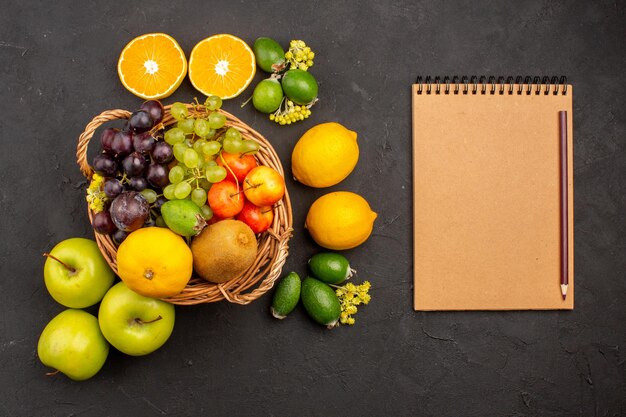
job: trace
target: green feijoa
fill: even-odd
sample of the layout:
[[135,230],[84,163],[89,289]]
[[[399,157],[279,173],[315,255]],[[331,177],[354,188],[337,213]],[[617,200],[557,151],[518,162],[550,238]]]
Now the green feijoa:
[[333,289],[325,283],[310,277],[308,277],[302,282],[301,295],[302,302],[309,316],[317,322],[330,328],[336,327],[341,312],[341,308],[339,300]]
[[273,299],[271,308],[271,312],[274,317],[278,319],[284,319],[296,306],[300,298],[301,286],[301,281],[299,275],[295,272],[291,272],[283,278],[278,284],[273,296]]
[[298,69],[291,69],[284,74],[282,78],[282,85],[285,95],[295,103],[301,105],[305,105],[314,101],[318,93],[318,85],[313,75],[306,71]]
[[312,256],[308,263],[311,274],[316,278],[328,284],[338,284],[353,276],[356,271],[350,267],[349,260],[340,254],[331,252],[323,252]]
[[252,98],[253,106],[259,111],[265,113],[272,113],[276,111],[280,105],[283,99],[283,92],[280,84],[277,80],[269,78],[271,79],[265,79],[258,83],[253,92]]
[[273,39],[265,37],[259,37],[254,43],[252,48],[256,59],[257,65],[265,72],[271,73],[280,71],[281,70],[285,60],[285,53],[281,46]]
[[163,204],[161,208],[161,214],[165,223],[169,229],[178,234],[186,237],[195,236],[206,226],[206,222],[202,214],[202,210],[194,203],[190,200],[172,200]]

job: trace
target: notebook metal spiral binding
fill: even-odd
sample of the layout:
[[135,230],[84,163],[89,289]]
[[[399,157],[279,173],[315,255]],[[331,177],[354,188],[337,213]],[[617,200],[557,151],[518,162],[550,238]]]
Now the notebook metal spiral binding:
[[560,94],[567,95],[567,78],[564,76],[543,77],[519,76],[515,77],[511,76],[506,77],[500,76],[496,78],[495,76],[460,76],[455,75],[442,77],[438,76],[433,77],[429,76],[423,77],[418,75],[416,83],[418,85],[417,94],[453,94],[457,95],[480,94],[484,95],[489,94],[493,95],[497,94],[502,95],[506,94],[529,95],[533,94],[538,95],[542,94],[547,95],[551,94],[556,95]]

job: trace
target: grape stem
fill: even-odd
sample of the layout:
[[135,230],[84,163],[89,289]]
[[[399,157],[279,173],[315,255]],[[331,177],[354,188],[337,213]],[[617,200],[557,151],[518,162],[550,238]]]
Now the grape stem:
[[248,188],[243,188],[243,189],[239,191],[239,189],[235,194],[231,194],[230,197],[235,197],[233,196],[238,195],[248,190],[256,188],[262,185],[263,185],[263,183],[253,184],[250,183],[248,179],[246,182],[250,185]]
[[252,96],[251,96],[241,104],[240,108],[242,108],[246,106],[250,101],[252,98]]
[[[219,156],[226,168],[231,174],[235,180],[236,184],[237,193],[235,195],[240,196],[238,195],[241,193],[238,179],[229,165],[224,158],[222,154],[222,151],[219,151]],[[234,195],[231,195],[232,198]]]
[[154,137],[156,138],[155,134],[159,131],[165,128],[164,124],[161,122],[155,126],[150,130],[149,134]]

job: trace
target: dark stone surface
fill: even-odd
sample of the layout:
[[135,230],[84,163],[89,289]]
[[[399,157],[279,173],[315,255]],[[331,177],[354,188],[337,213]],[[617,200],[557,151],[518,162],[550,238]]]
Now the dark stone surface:
[[[0,181],[1,268],[0,313],[0,416],[227,415],[626,416],[625,350],[626,346],[626,237],[624,214],[626,206],[625,109],[625,1],[425,2],[206,2],[182,2],[4,2],[0,16],[0,135],[2,142]],[[250,107],[238,109],[245,95],[225,105],[272,140],[289,174],[291,147],[303,132],[316,123],[335,120],[358,132],[362,155],[354,174],[334,188],[315,190],[287,181],[293,198],[296,230],[286,268],[304,274],[306,259],[318,249],[302,227],[307,208],[315,198],[331,190],[352,190],[365,196],[379,214],[371,240],[347,254],[363,279],[373,282],[373,302],[358,313],[356,326],[328,331],[310,321],[300,307],[283,323],[270,318],[268,295],[246,307],[222,303],[177,309],[175,333],[160,351],[137,359],[112,351],[102,371],[88,382],[74,383],[62,376],[48,377],[36,354],[36,342],[45,324],[64,308],[52,301],[43,284],[41,253],[67,237],[92,237],[83,200],[84,182],[74,160],[76,139],[90,119],[105,108],[136,108],[141,101],[122,88],[115,71],[119,52],[135,35],[158,31],[173,35],[188,54],[196,42],[214,33],[234,33],[250,43],[258,36],[271,36],[284,45],[292,38],[305,39],[317,54],[312,72],[320,82],[320,102],[309,121],[280,129]],[[572,312],[415,313],[412,308],[410,116],[410,86],[416,75],[567,75],[574,85],[576,309]],[[187,80],[168,101],[189,101],[196,93]]]

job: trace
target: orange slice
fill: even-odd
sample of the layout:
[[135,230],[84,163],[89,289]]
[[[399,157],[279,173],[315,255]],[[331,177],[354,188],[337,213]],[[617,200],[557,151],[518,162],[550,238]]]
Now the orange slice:
[[240,38],[227,34],[218,34],[200,41],[192,50],[189,61],[189,77],[191,82],[196,89],[205,95],[217,95],[223,99],[227,99],[235,97],[243,92],[253,79],[256,72],[256,64],[253,52],[249,46]]
[[181,46],[170,36],[163,33],[152,33],[140,36],[132,40],[122,51],[118,63],[118,74],[124,87],[132,93],[144,99],[159,99],[167,97],[175,91],[184,79],[187,71],[187,61]]

